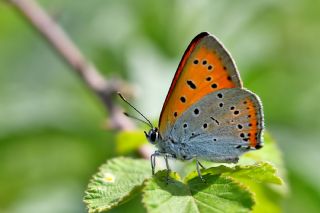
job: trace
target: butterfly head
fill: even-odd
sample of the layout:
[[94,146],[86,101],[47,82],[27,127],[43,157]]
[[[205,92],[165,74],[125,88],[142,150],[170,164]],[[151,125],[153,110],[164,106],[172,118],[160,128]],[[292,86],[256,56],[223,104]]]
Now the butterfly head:
[[151,128],[148,133],[145,130],[144,132],[146,137],[151,144],[156,144],[158,141],[160,137],[159,131],[158,128],[154,127],[148,118],[142,114],[139,110],[130,103],[119,93],[118,94],[122,100],[126,103],[138,113],[142,116],[145,120],[142,119],[128,114],[128,113],[125,112],[124,115],[126,115],[126,116],[134,119],[144,123],[148,125]]
[[144,132],[146,136],[146,137],[151,144],[155,144],[159,141],[160,137],[160,136],[158,128],[154,127],[155,128],[150,129],[148,133],[146,132]]

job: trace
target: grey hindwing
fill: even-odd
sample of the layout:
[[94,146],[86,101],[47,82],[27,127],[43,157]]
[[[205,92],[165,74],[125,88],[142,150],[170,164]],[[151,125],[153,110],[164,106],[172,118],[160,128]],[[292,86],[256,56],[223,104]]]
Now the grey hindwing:
[[172,128],[169,128],[158,145],[161,151],[171,154],[179,159],[186,159],[197,158],[217,162],[237,162],[240,155],[250,150],[250,141],[244,137],[249,132],[250,128],[249,109],[243,102],[247,99],[251,100],[256,111],[257,121],[257,131],[256,135],[258,144],[261,144],[261,133],[263,129],[263,117],[261,104],[257,96],[247,90],[239,88],[233,88],[231,89],[223,89],[207,95],[202,99],[193,105],[178,118]]

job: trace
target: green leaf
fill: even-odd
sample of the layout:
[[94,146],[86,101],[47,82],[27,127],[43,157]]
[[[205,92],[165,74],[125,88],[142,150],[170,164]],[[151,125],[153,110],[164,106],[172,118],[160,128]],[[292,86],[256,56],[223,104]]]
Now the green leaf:
[[124,202],[130,199],[139,192],[141,188],[144,181],[151,176],[150,162],[146,160],[142,160],[119,157],[108,161],[106,164],[102,165],[98,173],[94,175],[91,181],[88,186],[84,200],[87,205],[89,212],[99,212],[111,209],[111,208]]
[[[212,167],[201,171],[203,175],[208,174],[217,175],[221,174],[224,176],[230,176],[237,179],[242,180],[247,179],[245,180],[253,181],[259,183],[267,183],[282,184],[282,182],[281,178],[277,176],[276,171],[276,169],[270,164],[266,162],[260,162],[253,165],[238,165],[234,167],[228,167],[223,165],[216,167]],[[186,180],[194,178],[197,176],[197,172],[195,171],[189,174],[186,178]]]
[[231,178],[217,175],[206,174],[203,176],[207,183],[202,182],[198,177],[188,178],[183,183],[177,173],[171,173],[167,184],[166,179],[166,171],[159,171],[153,179],[148,180],[144,189],[143,190],[144,194],[143,199],[144,204],[149,212],[205,212],[248,212],[252,209],[254,202],[252,195],[245,187]]
[[[275,167],[270,164],[266,162],[261,162],[253,165],[241,166],[237,166],[232,170],[234,171],[229,172],[232,177],[239,179],[246,179],[259,183],[272,183],[281,185],[283,183],[282,179],[278,176],[277,175],[277,171]],[[228,176],[228,173],[224,174]]]
[[243,165],[252,164],[253,162],[264,161],[270,162],[272,164],[277,168],[279,173],[282,178],[285,176],[285,172],[284,165],[282,158],[282,154],[280,150],[275,141],[267,131],[265,131],[264,134],[264,147],[260,149],[255,151],[249,152],[240,157],[239,164]]
[[[253,165],[240,165],[233,167],[221,166],[209,168],[205,170],[202,170],[202,175],[206,174],[217,175],[221,174],[221,176],[226,177],[231,177],[236,179],[243,184],[244,184],[249,188],[251,192],[254,192],[254,196],[256,203],[253,208],[253,212],[280,212],[279,208],[281,199],[282,198],[274,187],[271,187],[270,183],[274,184],[271,186],[278,186],[284,182],[277,176],[277,172],[275,168],[270,164],[265,162],[261,162]],[[189,179],[197,177],[197,172],[191,172],[185,179]]]
[[268,132],[264,132],[264,147],[259,150],[250,152],[246,154],[240,158],[239,164],[244,165],[251,164],[258,161],[266,161],[272,164],[277,170],[277,175],[283,180],[281,185],[270,184],[264,183],[257,183],[248,179],[238,179],[252,190],[255,194],[256,205],[254,207],[253,212],[275,212],[282,212],[281,207],[283,199],[288,192],[288,187],[286,183],[286,172],[282,158],[282,154],[280,150],[275,141]]
[[122,131],[118,133],[116,137],[116,150],[118,154],[126,154],[132,151],[136,150],[142,145],[145,143],[146,143],[146,138],[142,131]]
[[[264,139],[264,147],[259,150],[250,152],[241,157],[238,166],[233,167],[221,165],[219,166],[211,162],[202,162],[206,167],[216,166],[207,170],[208,173],[217,174],[222,173],[223,176],[231,176],[247,186],[251,192],[254,192],[254,196],[256,203],[253,208],[253,212],[281,212],[281,204],[287,192],[287,186],[285,183],[285,171],[281,153],[275,142],[269,134],[265,132]],[[183,171],[186,175],[188,171],[194,171],[186,176],[188,179],[198,175],[194,170],[195,166],[194,162],[191,164],[186,166]],[[204,169],[201,173],[206,173]]]

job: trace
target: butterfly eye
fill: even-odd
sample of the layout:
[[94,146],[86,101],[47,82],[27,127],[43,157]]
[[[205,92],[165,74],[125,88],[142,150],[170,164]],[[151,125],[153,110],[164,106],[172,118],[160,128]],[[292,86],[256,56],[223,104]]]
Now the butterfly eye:
[[146,133],[146,136],[149,142],[153,144],[154,144],[158,141],[159,135],[158,130],[156,129],[151,129],[147,135]]
[[153,142],[155,142],[157,136],[155,132],[153,132],[150,136],[150,140]]

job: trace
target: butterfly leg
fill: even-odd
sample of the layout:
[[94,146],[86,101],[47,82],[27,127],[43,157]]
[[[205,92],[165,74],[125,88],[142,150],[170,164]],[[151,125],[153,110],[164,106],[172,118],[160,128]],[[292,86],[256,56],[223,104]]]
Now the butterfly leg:
[[156,161],[156,157],[160,155],[159,152],[155,151],[152,155],[151,153],[150,162],[151,160],[152,175],[156,174],[155,173]]
[[206,182],[202,176],[201,174],[200,167],[200,165],[203,169],[204,168],[202,164],[197,160],[199,159],[196,159],[196,167],[199,178],[203,181],[201,182]]
[[167,185],[169,181],[169,175],[171,170],[169,165],[168,158],[169,157],[172,155],[166,154],[165,153],[164,157],[166,165],[167,171],[166,179],[167,181]]
[[203,166],[200,162],[201,161],[198,161],[200,167],[201,165],[201,168],[205,169],[207,168]]

